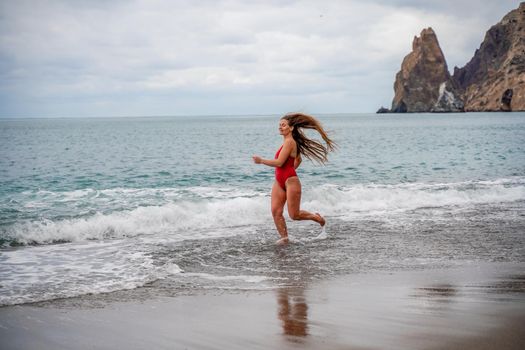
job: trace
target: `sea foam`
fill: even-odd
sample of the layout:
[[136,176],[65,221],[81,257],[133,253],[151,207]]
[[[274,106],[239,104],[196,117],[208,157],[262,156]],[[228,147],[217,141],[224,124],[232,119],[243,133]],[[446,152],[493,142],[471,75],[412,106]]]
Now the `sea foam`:
[[[61,241],[72,242],[90,240],[99,240],[160,234],[169,235],[176,240],[216,237],[231,235],[235,228],[272,224],[269,193],[215,188],[203,188],[193,191],[191,197],[175,195],[176,191],[167,189],[161,191],[144,189],[136,190],[106,190],[105,195],[112,193],[116,197],[111,200],[123,200],[119,196],[124,192],[147,198],[151,202],[151,192],[154,191],[159,201],[166,204],[139,206],[131,209],[97,212],[93,215],[54,220],[44,218],[37,220],[25,220],[6,227],[1,235],[18,244],[43,244]],[[523,200],[525,196],[525,179],[515,178],[486,181],[430,184],[420,183],[411,183],[391,185],[379,184],[361,184],[349,186],[327,185],[303,189],[302,209],[320,212],[328,216],[336,216],[343,219],[353,219],[386,213],[393,214],[421,208],[435,208],[452,207],[463,208],[478,204],[493,204]],[[61,196],[69,198],[93,195],[92,191],[77,192],[73,195],[68,194]],[[169,196],[169,200],[162,196],[162,191]]]
[[117,241],[109,242],[87,242],[58,245],[37,246],[26,249],[20,249],[4,251],[0,256],[0,306],[32,302],[90,294],[105,293],[120,290],[133,289],[154,281],[178,274],[183,272],[177,264],[170,262],[163,264],[155,263],[150,254],[129,242]]

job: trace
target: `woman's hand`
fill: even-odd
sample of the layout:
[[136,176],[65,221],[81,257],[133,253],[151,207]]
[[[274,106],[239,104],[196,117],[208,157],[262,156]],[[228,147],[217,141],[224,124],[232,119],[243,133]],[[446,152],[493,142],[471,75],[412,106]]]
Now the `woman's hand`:
[[258,156],[254,155],[253,157],[252,155],[252,158],[255,164],[261,164],[262,162],[262,158]]

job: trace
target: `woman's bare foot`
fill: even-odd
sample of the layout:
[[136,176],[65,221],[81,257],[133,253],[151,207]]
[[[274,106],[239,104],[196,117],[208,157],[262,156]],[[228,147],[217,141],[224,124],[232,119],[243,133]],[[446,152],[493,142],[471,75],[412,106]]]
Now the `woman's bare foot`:
[[276,242],[277,245],[284,245],[289,243],[289,241],[288,237],[283,237],[277,241]]
[[326,221],[319,213],[315,213],[315,216],[316,214],[319,218],[319,220],[317,222],[322,226],[320,227],[324,227],[326,223]]

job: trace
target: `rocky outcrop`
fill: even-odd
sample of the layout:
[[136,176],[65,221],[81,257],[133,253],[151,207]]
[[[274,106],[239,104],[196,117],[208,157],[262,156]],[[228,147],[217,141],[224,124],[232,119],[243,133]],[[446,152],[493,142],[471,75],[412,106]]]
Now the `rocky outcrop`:
[[414,37],[412,45],[412,52],[405,56],[401,66],[401,70],[397,73],[394,85],[395,95],[392,104],[391,111],[395,113],[412,112],[438,112],[463,111],[463,105],[456,85],[451,77],[442,51],[440,47],[435,33],[430,27],[422,31],[419,37]]
[[390,113],[390,110],[389,109],[382,106],[375,112],[379,114],[386,113]]
[[510,12],[487,32],[484,40],[472,59],[462,68],[455,67],[453,77],[449,72],[435,33],[431,28],[424,29],[419,37],[414,37],[412,51],[403,59],[401,70],[397,73],[394,85],[395,94],[391,110],[380,109],[381,113],[390,112],[398,113],[409,112],[449,112],[472,111],[525,111],[525,2],[522,2],[517,9]]
[[488,30],[482,43],[472,59],[462,68],[455,67],[453,77],[461,88],[466,111],[512,111],[525,110],[525,2],[522,2],[517,9],[510,12],[497,24],[493,26]]

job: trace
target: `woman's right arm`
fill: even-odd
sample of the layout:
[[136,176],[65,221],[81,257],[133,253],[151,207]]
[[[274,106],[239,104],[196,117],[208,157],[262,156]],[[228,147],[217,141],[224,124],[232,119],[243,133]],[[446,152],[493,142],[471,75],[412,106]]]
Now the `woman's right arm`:
[[259,164],[261,164],[273,167],[278,167],[282,166],[282,163],[277,159],[271,160],[273,159],[264,159],[258,156],[253,156],[254,163]]
[[289,140],[291,141],[285,141],[285,142],[277,159],[264,159],[258,156],[253,156],[252,158],[255,164],[262,164],[273,167],[281,167],[286,161],[290,155],[291,152],[293,147],[293,140]]

